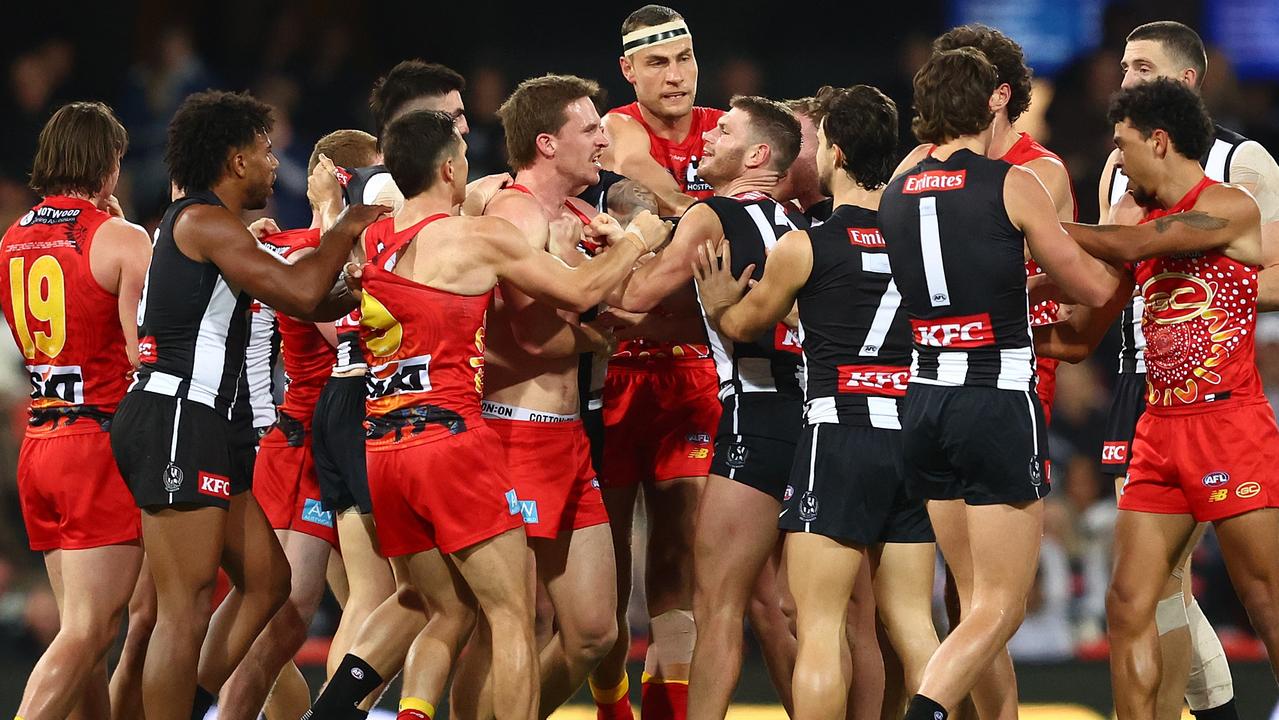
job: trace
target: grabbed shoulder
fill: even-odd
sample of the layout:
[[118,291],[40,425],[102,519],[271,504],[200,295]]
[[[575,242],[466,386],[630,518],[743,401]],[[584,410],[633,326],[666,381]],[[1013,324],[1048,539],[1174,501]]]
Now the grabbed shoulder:
[[1048,192],[1058,210],[1059,219],[1069,221],[1074,220],[1075,206],[1073,190],[1068,170],[1062,161],[1056,157],[1042,156],[1026,163],[1025,168],[1032,170]]
[[[145,265],[150,259],[152,247],[151,238],[143,227],[119,217],[114,217],[101,225],[95,234],[92,247],[107,251],[105,254],[111,257],[118,257],[139,260]],[[91,263],[92,256],[98,254],[91,251]]]
[[1256,200],[1252,193],[1242,185],[1231,183],[1215,183],[1202,191],[1194,209],[1224,218],[1245,226],[1255,224],[1260,227],[1260,209]]
[[905,156],[892,173],[894,178],[919,163],[927,156],[934,146],[926,143],[918,145]]

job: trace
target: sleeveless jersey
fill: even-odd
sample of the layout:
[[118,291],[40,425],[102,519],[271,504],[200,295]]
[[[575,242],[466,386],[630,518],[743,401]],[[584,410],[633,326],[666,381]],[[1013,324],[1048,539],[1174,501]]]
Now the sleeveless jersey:
[[332,368],[332,373],[343,373],[358,370],[366,370],[367,366],[360,342],[360,311],[358,308],[335,322],[337,345],[335,351],[336,358]]
[[[313,323],[282,314],[277,315],[285,378],[284,398],[279,410],[309,428],[318,399],[333,367],[334,350]],[[318,247],[321,233],[317,227],[280,232],[263,238],[263,243],[278,249],[279,254],[287,259],[300,250]]]
[[[707,323],[706,327],[719,379],[721,401],[738,394],[777,393],[799,400],[802,396],[801,347],[797,334],[781,323],[754,341],[735,342],[721,335]],[[732,197],[715,197],[701,201],[717,214],[732,252],[732,273],[738,277],[750,263],[756,265],[753,275],[756,280],[762,277],[766,256],[782,235],[797,228],[806,229],[807,224],[799,213],[788,209],[764,193],[751,192]],[[740,434],[757,434],[748,429],[739,429]]]
[[810,276],[797,295],[805,377],[805,421],[810,424],[826,423],[900,429],[897,400],[905,395],[909,376],[911,342],[910,325],[897,290],[876,212],[850,204],[837,207],[825,223],[808,231],[813,259]]
[[90,251],[97,229],[111,217],[86,200],[50,195],[15,222],[0,240],[0,254],[8,269],[0,275],[0,303],[32,383],[29,435],[64,434],[103,430],[102,425],[69,422],[80,414],[105,423],[128,387],[130,367],[120,322],[117,297],[101,287],[91,273]]
[[370,204],[387,185],[393,181],[388,168],[384,165],[375,165],[367,167],[352,169],[338,168],[338,178],[343,187],[344,199],[348,206],[358,204]]
[[240,392],[244,397],[244,412],[255,428],[265,428],[276,422],[275,394],[275,366],[280,354],[281,337],[278,331],[276,310],[254,299],[250,304],[249,337],[245,353],[245,367]]
[[177,247],[173,235],[173,228],[179,214],[196,204],[223,205],[212,191],[200,191],[189,194],[170,205],[161,221],[138,312],[141,366],[130,391],[139,390],[187,399],[208,406],[229,419],[245,364],[245,355],[249,332],[249,295],[232,289],[215,264],[191,260]]
[[[1216,251],[1146,259],[1137,264],[1133,273],[1145,303],[1141,324],[1146,338],[1147,400],[1151,413],[1174,411],[1226,400],[1266,402],[1255,358],[1255,334],[1258,267],[1237,262]],[[1143,223],[1192,209],[1204,189],[1218,182],[1206,176],[1173,207],[1148,213]]]
[[608,111],[635,119],[647,131],[650,141],[650,154],[657,163],[669,171],[677,182],[682,193],[702,200],[713,196],[714,189],[695,173],[704,148],[703,134],[715,127],[724,110],[695,106],[692,111],[692,122],[688,135],[679,142],[670,141],[658,136],[644,119],[638,101]]
[[[395,257],[425,225],[447,215],[434,215],[400,232],[394,232],[393,217],[376,222],[366,234],[367,263],[363,271],[361,310],[361,340],[370,363],[368,375],[368,434],[371,441],[393,442],[405,436],[433,440],[456,434],[479,423],[483,384],[485,318],[492,291],[477,296],[464,296],[437,290],[393,274]],[[383,250],[370,253],[380,238]]]
[[[1143,334],[1143,320],[1145,313],[1144,300],[1139,294],[1123,311],[1119,322],[1121,345],[1119,356],[1119,373],[1147,373],[1145,358],[1146,340]],[[1214,125],[1214,140],[1206,154],[1199,160],[1207,177],[1222,182],[1231,182],[1230,173],[1231,162],[1238,147],[1251,140],[1219,125]],[[1128,188],[1128,179],[1119,166],[1115,166],[1112,172],[1108,195],[1112,207],[1120,201]]]
[[981,386],[1012,390],[1034,390],[1035,355],[1029,326],[1023,234],[1010,222],[1003,200],[1004,181],[1011,165],[960,149],[943,162],[930,156],[895,178],[885,190],[879,214],[881,231],[887,244],[893,272],[914,332],[910,382],[949,386]]

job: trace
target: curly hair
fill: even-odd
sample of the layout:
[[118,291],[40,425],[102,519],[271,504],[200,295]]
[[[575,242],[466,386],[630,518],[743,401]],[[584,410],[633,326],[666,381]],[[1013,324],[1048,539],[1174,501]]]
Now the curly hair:
[[835,88],[826,86],[818,90],[815,98],[817,109],[827,140],[843,152],[844,160],[841,168],[866,190],[875,190],[885,185],[890,180],[897,161],[898,131],[898,115],[895,103],[876,88],[866,85],[857,85],[849,88]]
[[441,64],[424,62],[418,58],[399,62],[384,76],[375,81],[370,96],[369,105],[380,137],[387,126],[402,110],[405,105],[420,97],[431,97],[445,95],[455,90],[462,93],[467,83],[461,74]]
[[1208,152],[1214,137],[1213,123],[1200,95],[1182,82],[1169,78],[1157,78],[1119,91],[1112,97],[1107,116],[1111,123],[1129,122],[1146,139],[1157,129],[1165,130],[1178,153],[1187,158],[1198,160]]
[[990,97],[999,84],[997,71],[981,51],[970,47],[935,53],[913,77],[915,116],[912,122],[912,130],[920,142],[940,144],[959,137],[976,134],[989,126],[994,116],[989,106]]
[[1022,47],[1013,39],[996,29],[980,24],[970,24],[954,28],[936,39],[932,46],[934,52],[942,52],[963,47],[979,49],[996,68],[999,83],[1010,85],[1010,99],[1006,109],[1010,122],[1015,122],[1030,106],[1032,99],[1032,71],[1026,63]]
[[234,150],[252,145],[259,134],[269,133],[273,126],[272,110],[269,106],[248,94],[212,90],[192,94],[185,99],[170,122],[165,157],[171,180],[179,188],[188,192],[208,189],[221,177],[228,155]]

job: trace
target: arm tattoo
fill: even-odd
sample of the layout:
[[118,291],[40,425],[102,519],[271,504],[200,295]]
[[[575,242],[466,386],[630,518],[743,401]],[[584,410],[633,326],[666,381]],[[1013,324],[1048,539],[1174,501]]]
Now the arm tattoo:
[[1225,227],[1230,223],[1226,219],[1217,217],[1201,211],[1189,211],[1156,219],[1153,224],[1157,233],[1162,233],[1169,229],[1173,223],[1179,222],[1199,230],[1218,230]]

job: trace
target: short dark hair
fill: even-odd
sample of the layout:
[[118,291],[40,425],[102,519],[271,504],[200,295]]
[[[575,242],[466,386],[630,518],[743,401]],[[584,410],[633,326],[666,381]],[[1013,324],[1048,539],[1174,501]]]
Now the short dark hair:
[[682,15],[671,8],[662,5],[648,4],[634,11],[622,22],[621,31],[622,36],[641,28],[651,27],[674,21],[683,19]]
[[894,102],[874,86],[857,85],[849,88],[824,87],[819,90],[816,99],[827,140],[840,149],[845,157],[842,168],[861,186],[868,190],[874,190],[886,185],[891,178],[897,161],[898,132],[898,113]]
[[1128,34],[1126,42],[1145,40],[1158,42],[1174,60],[1181,62],[1185,68],[1190,68],[1196,70],[1196,88],[1202,84],[1207,68],[1207,56],[1204,44],[1196,31],[1181,23],[1173,21],[1157,21],[1140,25]]
[[420,194],[432,186],[437,178],[436,170],[447,154],[459,140],[452,117],[446,113],[428,110],[411,111],[395,119],[388,125],[383,136],[384,160],[396,184],[405,198],[410,198]]
[[1177,152],[1187,158],[1198,160],[1207,154],[1215,135],[1212,121],[1200,95],[1183,83],[1170,78],[1157,78],[1119,91],[1112,98],[1107,116],[1110,123],[1119,123],[1126,120],[1147,139],[1157,128],[1167,132]]
[[772,169],[783,173],[787,171],[799,153],[802,136],[802,127],[792,112],[782,103],[762,97],[737,95],[730,100],[730,107],[746,112],[750,117],[750,126],[759,139],[770,147]]
[[109,106],[99,102],[72,102],[58,109],[40,131],[29,187],[43,196],[75,192],[93,195],[99,192],[127,149],[128,134]]
[[317,141],[309,158],[307,167],[308,173],[312,172],[318,163],[320,153],[325,155],[336,165],[348,170],[373,165],[377,155],[377,139],[365,131],[353,129],[340,129],[329,133]]
[[165,157],[171,180],[180,190],[190,192],[209,189],[222,175],[228,154],[238,148],[244,148],[254,143],[257,136],[271,132],[273,121],[271,107],[248,94],[211,90],[192,94],[185,99],[170,122]]
[[580,98],[595,99],[601,90],[596,82],[575,76],[549,74],[521,82],[497,111],[505,134],[508,158],[512,168],[518,171],[531,165],[537,156],[536,137],[543,133],[555,134],[567,123],[566,109],[568,104]]
[[920,142],[939,144],[960,137],[978,133],[989,126],[994,115],[989,106],[990,96],[999,85],[998,72],[981,51],[970,47],[965,47],[933,54],[915,75],[913,80],[915,117],[912,122],[912,130]]
[[442,96],[455,90],[461,93],[465,88],[465,79],[457,72],[441,64],[424,62],[418,58],[399,62],[384,76],[375,81],[370,95],[369,104],[379,136],[383,135],[386,128],[406,104],[420,97]]
[[1014,122],[1030,107],[1032,99],[1032,70],[1026,63],[1022,47],[1014,40],[1000,31],[982,24],[969,24],[954,28],[936,39],[931,47],[935,53],[966,47],[971,47],[982,51],[990,62],[995,66],[1000,84],[1007,83],[1011,89],[1010,99],[1006,109],[1010,122]]

